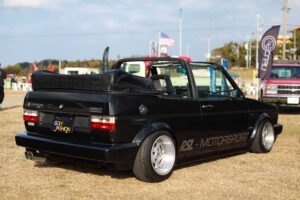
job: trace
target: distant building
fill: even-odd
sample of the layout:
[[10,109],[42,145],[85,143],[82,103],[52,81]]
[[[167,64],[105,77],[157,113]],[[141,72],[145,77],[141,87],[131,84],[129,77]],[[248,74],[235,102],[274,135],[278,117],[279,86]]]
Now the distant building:
[[[296,26],[294,27],[289,31],[293,32],[294,37],[294,41],[298,41],[300,39],[296,38],[296,36],[297,34],[294,33],[299,33],[300,31],[300,26]],[[300,47],[296,45],[295,46],[295,50],[299,53],[296,53],[296,59],[294,56],[294,59],[300,60],[300,54],[299,56],[300,52],[299,47],[300,49]],[[299,43],[298,44],[299,46]]]
[[300,60],[300,56],[298,52],[299,52],[299,44],[298,47],[296,41],[298,41],[297,35],[294,33],[299,33],[300,29],[300,26],[295,26],[289,30],[289,35],[278,35],[277,44],[278,44],[280,48],[276,55],[274,55],[274,60],[280,60],[282,56],[282,49],[284,37],[287,45],[288,43],[289,47],[286,51],[287,54],[286,55],[287,59]]
[[[278,35],[277,44],[282,45],[283,43],[284,35]],[[289,35],[286,35],[285,37],[287,45],[288,43],[292,43],[292,41],[293,37]]]
[[62,74],[68,74],[72,75],[81,74],[99,74],[99,68],[94,68],[78,67],[66,67],[62,69],[60,69],[59,73]]
[[300,26],[296,26],[294,27],[289,31],[295,32],[293,31],[300,31]]

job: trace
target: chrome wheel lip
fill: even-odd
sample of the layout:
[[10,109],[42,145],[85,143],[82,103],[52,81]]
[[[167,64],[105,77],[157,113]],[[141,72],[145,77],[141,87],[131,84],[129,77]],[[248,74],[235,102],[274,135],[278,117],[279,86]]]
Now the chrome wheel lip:
[[271,150],[272,147],[275,139],[274,129],[272,123],[270,122],[266,122],[263,127],[262,130],[262,143],[264,147],[267,151]]
[[162,175],[167,175],[172,169],[174,165],[175,161],[176,154],[175,150],[175,146],[173,141],[169,136],[165,135],[162,135],[157,138],[156,139],[153,144],[151,150],[151,165],[154,171],[159,175],[164,176]]

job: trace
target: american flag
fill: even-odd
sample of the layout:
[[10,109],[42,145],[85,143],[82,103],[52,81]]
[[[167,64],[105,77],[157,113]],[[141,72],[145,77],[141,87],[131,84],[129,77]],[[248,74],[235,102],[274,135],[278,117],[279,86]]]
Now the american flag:
[[160,32],[159,44],[162,45],[173,46],[175,41],[170,37],[166,34],[162,32]]

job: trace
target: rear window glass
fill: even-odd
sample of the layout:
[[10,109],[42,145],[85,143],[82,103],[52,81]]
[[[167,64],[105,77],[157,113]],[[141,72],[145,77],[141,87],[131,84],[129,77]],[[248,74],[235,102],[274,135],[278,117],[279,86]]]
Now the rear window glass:
[[129,64],[128,68],[128,72],[132,74],[137,73],[141,72],[140,71],[140,64]]

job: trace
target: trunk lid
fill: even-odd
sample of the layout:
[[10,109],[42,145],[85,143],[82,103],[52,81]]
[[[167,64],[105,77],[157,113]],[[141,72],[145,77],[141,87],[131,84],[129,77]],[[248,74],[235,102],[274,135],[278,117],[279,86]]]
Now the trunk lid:
[[[28,93],[24,101],[24,109],[34,110],[38,111],[38,122],[33,125],[29,123],[25,122],[25,124],[27,131],[40,134],[40,135],[71,140],[80,140],[81,142],[85,140],[99,142],[110,142],[109,131],[92,129],[90,126],[90,115],[105,116],[109,115],[109,108],[107,100],[108,95],[107,93],[76,91],[35,91]],[[60,121],[65,125],[57,126],[58,121]]]

